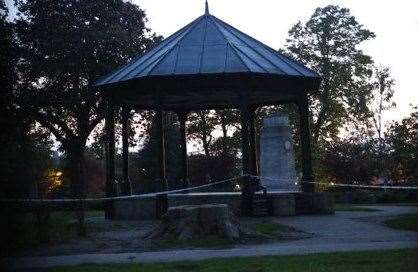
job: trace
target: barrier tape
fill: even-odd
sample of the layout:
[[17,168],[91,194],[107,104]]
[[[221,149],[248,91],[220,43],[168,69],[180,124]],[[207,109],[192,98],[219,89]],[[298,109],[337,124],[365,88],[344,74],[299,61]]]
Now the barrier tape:
[[[177,189],[145,194],[124,196],[113,197],[95,198],[73,199],[0,199],[0,202],[6,203],[19,202],[52,203],[69,202],[96,202],[114,200],[121,200],[142,197],[154,196],[161,195],[178,193],[192,191],[199,189],[207,188],[216,185],[237,180],[243,177],[249,177],[273,181],[294,182],[290,179],[284,179],[272,178],[263,176],[249,175],[243,175],[211,183],[189,188]],[[311,182],[302,180],[300,183],[305,183],[321,185],[332,187],[344,187],[359,188],[382,189],[411,190],[418,190],[418,186],[385,186],[369,185],[349,184],[331,183]]]
[[189,188],[177,189],[178,190],[163,191],[161,192],[153,193],[138,195],[136,196],[152,196],[156,195],[169,194],[182,192],[205,188],[220,184],[232,181],[232,180],[236,180],[242,177],[242,176],[238,177],[235,177],[219,181],[211,183],[198,186]]
[[380,189],[386,189],[405,190],[418,190],[418,186],[388,186],[368,185],[351,184],[347,184],[331,183],[333,184],[327,183],[311,182],[301,181],[304,183],[316,184],[320,185],[324,185],[332,187],[346,187],[361,188]]
[[189,191],[193,191],[198,189],[207,188],[216,185],[233,181],[238,179],[243,176],[238,176],[231,178],[211,183],[193,187],[180,189],[163,191],[154,193],[143,194],[137,195],[122,196],[114,197],[92,198],[74,199],[0,199],[0,202],[4,202],[8,203],[15,202],[30,202],[45,203],[76,202],[96,202],[114,200],[119,200],[135,198],[142,197],[153,196],[178,193]]
[[[302,183],[315,184],[322,185],[332,187],[347,187],[360,188],[381,189],[386,189],[407,190],[418,190],[418,186],[391,186],[385,185],[387,186],[371,185],[350,184],[332,183],[315,182],[303,181],[303,180],[299,182]],[[276,181],[293,182],[293,180],[289,179],[280,179],[261,176],[258,176],[250,175],[251,177],[268,180],[271,181]]]

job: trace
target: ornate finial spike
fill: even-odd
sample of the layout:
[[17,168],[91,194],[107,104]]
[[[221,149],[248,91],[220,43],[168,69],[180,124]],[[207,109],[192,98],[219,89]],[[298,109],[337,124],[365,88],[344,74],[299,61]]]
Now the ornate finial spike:
[[209,13],[209,6],[207,0],[206,0],[205,5],[205,14],[208,15]]

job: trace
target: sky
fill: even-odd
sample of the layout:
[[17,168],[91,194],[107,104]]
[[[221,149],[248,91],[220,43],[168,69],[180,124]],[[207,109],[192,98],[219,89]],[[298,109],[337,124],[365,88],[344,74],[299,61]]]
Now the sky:
[[[410,114],[412,110],[411,104],[418,105],[418,88],[416,83],[418,59],[418,0],[382,0],[378,1],[372,0],[293,0],[289,1],[267,0],[208,0],[210,13],[275,49],[283,48],[290,28],[298,21],[307,21],[317,7],[323,7],[330,4],[337,5],[348,8],[361,24],[375,33],[377,37],[370,41],[364,42],[361,48],[375,59],[375,64],[390,67],[392,77],[396,80],[394,100],[398,106],[384,114],[384,122],[394,120],[398,121]],[[205,0],[129,0],[145,10],[149,20],[148,25],[156,33],[167,37],[199,16],[204,13]],[[11,7],[14,0],[6,0],[6,4]]]
[[[418,88],[416,83],[418,59],[418,0],[400,0],[396,1],[380,0],[292,0],[288,1],[270,0],[208,0],[210,13],[275,49],[283,48],[290,28],[298,21],[307,21],[317,7],[323,7],[331,4],[349,8],[357,21],[376,34],[376,38],[363,44],[362,49],[373,58],[378,65],[388,66],[391,70],[391,74],[396,82],[394,99],[397,105],[396,109],[391,110],[384,115],[384,121],[398,121],[410,114],[412,110],[411,104],[418,105]],[[135,3],[145,10],[149,20],[148,25],[156,33],[167,37],[204,13],[205,0],[125,0]],[[6,0],[6,4],[12,8],[11,13],[12,18],[15,13],[12,6],[13,0]]]
[[[385,0],[350,0],[331,1],[321,0],[293,0],[289,1],[267,0],[208,0],[210,13],[275,49],[283,48],[288,34],[288,30],[298,21],[304,21],[308,20],[316,8],[331,4],[349,8],[358,21],[367,28],[375,33],[377,37],[373,40],[365,42],[362,48],[367,54],[371,55],[378,65],[388,66],[391,70],[391,74],[396,82],[394,99],[398,107],[385,114],[385,121],[400,120],[408,115],[412,110],[411,103],[418,106],[418,88],[416,83],[418,59],[418,1],[408,0],[389,1]],[[145,10],[149,21],[148,25],[157,33],[166,37],[204,13],[204,0],[131,0]]]

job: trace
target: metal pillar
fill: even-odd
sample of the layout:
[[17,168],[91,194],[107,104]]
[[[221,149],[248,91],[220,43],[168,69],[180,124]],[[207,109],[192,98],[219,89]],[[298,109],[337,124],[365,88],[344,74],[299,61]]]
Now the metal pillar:
[[253,200],[254,194],[251,177],[245,175],[251,174],[250,167],[250,152],[249,129],[250,112],[247,105],[241,107],[241,133],[242,155],[242,168],[244,176],[241,181],[241,214],[244,216],[251,216],[253,213]]
[[242,167],[243,173],[244,175],[252,173],[250,171],[250,149],[249,132],[249,128],[250,112],[248,106],[244,106],[242,107],[241,108],[241,134],[242,156]]
[[314,184],[306,182],[314,182],[312,167],[311,148],[311,139],[309,127],[309,111],[308,98],[306,94],[298,101],[299,116],[300,118],[300,141],[302,153],[302,165],[303,169],[302,184],[302,192],[314,192]]
[[123,107],[122,112],[122,148],[123,170],[122,168],[123,176],[123,186],[122,193],[125,195],[131,195],[132,193],[132,188],[129,176],[129,137],[128,133],[129,129],[129,110],[127,107]]
[[255,109],[251,107],[249,114],[249,134],[250,154],[250,173],[253,175],[258,175],[257,151],[256,140],[255,116]]
[[166,176],[166,163],[165,140],[164,118],[164,114],[162,108],[159,108],[157,111],[155,121],[156,119],[156,136],[157,150],[158,168],[156,180],[156,186],[155,191],[163,191],[168,190],[168,186]]
[[[115,129],[114,106],[112,100],[108,97],[107,104],[106,121],[105,125],[106,131],[106,188],[106,197],[112,197],[116,195],[115,184]],[[112,201],[106,202],[106,212],[105,217],[108,219],[112,219],[113,213]]]
[[187,152],[186,128],[186,124],[187,118],[188,113],[185,111],[181,111],[177,113],[180,125],[180,133],[181,149],[182,163],[181,161],[182,168],[182,172],[181,170],[182,176],[181,175],[182,182],[182,187],[186,189],[189,185],[188,173]]

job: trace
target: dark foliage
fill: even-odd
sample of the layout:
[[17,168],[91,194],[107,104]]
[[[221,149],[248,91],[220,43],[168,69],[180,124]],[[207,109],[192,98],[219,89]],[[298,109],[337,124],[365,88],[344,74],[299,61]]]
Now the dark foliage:
[[321,160],[320,165],[325,174],[329,179],[335,183],[356,184],[368,184],[374,176],[377,176],[377,170],[376,165],[377,155],[372,144],[373,143],[360,143],[353,140],[345,140],[332,143],[328,145],[324,154]]
[[[192,186],[196,186],[213,182],[224,180],[239,175],[239,170],[237,157],[229,154],[222,156],[223,155],[212,156],[208,159],[205,155],[201,154],[196,154],[189,157],[189,174],[190,182]],[[232,183],[227,183],[211,189],[215,190],[220,188],[227,189],[231,189]]]
[[369,79],[372,74],[372,59],[359,48],[362,43],[375,37],[374,33],[367,29],[352,16],[349,9],[330,5],[322,8],[317,8],[309,20],[305,23],[299,22],[290,29],[287,41],[286,52],[293,57],[320,73],[323,79],[320,91],[312,97],[311,106],[315,117],[312,121],[313,143],[315,147],[319,141],[331,138],[338,139],[339,129],[349,122],[361,120],[368,111],[366,99],[371,91]]
[[386,141],[390,149],[387,158],[389,160],[391,167],[391,177],[395,180],[403,182],[413,182],[418,183],[418,106],[416,106],[410,116],[404,119],[400,122],[393,122],[389,127],[386,133]]
[[[157,146],[156,139],[158,138],[156,127],[154,126],[155,122],[152,122],[149,128],[144,145],[137,153],[131,154],[134,156],[132,165],[136,173],[138,173],[131,177],[137,192],[151,192],[158,189],[157,185],[155,183],[156,180],[159,162],[157,160]],[[181,167],[180,166],[181,155],[180,154],[180,136],[178,120],[176,115],[172,113],[165,113],[165,131],[166,153],[167,177],[169,189],[179,188],[181,185],[179,180]],[[151,120],[155,119],[153,116]]]
[[77,1],[73,0],[55,1],[16,1],[20,14],[16,24],[16,33],[21,51],[21,58],[18,65],[20,78],[19,91],[19,102],[23,110],[51,132],[61,144],[62,149],[65,153],[70,170],[73,195],[82,195],[84,191],[84,154],[86,141],[94,127],[102,121],[104,114],[104,103],[96,90],[91,87],[98,77],[126,62],[150,47],[159,39],[145,25],[147,19],[143,10],[130,2],[118,0],[112,1]]
[[13,23],[7,21],[8,11],[3,1],[0,1],[0,92],[0,162],[0,197],[8,198],[19,197],[37,197],[37,186],[42,178],[44,172],[46,168],[52,165],[52,144],[49,140],[47,135],[39,131],[35,133],[31,118],[21,113],[14,95],[18,74],[15,68],[19,58],[19,51],[16,43]]

